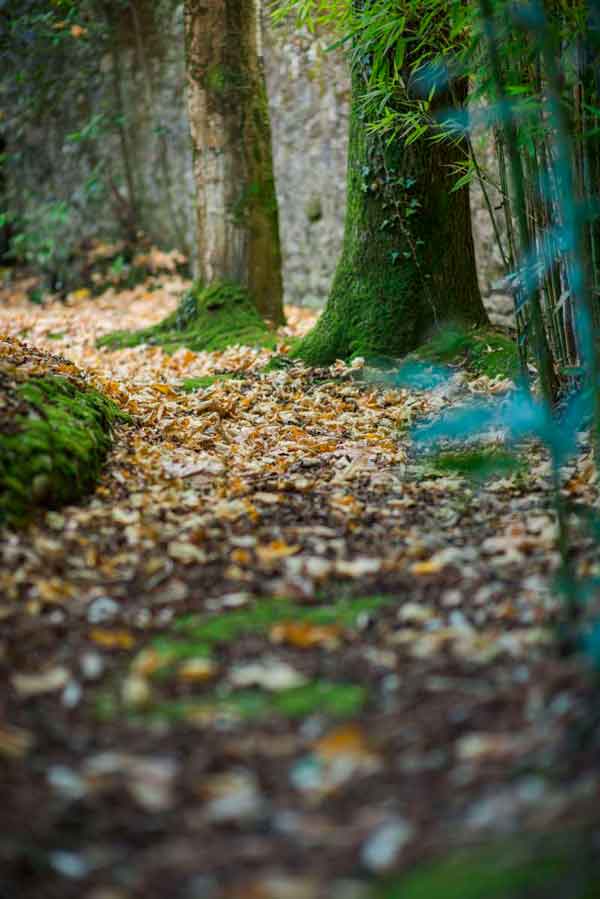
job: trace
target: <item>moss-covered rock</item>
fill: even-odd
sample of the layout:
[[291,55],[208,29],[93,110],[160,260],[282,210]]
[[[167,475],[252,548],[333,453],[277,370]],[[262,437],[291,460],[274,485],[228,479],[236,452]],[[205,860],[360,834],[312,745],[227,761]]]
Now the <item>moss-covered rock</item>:
[[[70,376],[62,376],[51,372],[25,378],[26,370],[5,351],[0,356],[0,405],[2,409],[0,429],[0,525],[19,526],[39,507],[52,508],[79,498],[94,486],[111,442],[112,425],[123,415],[115,404],[102,394]],[[7,350],[4,341],[1,349]]]
[[216,282],[208,287],[196,283],[182,298],[176,311],[156,325],[137,331],[114,332],[105,336],[98,341],[98,345],[115,349],[143,344],[160,345],[169,353],[183,346],[195,351],[220,351],[231,345],[275,346],[275,338],[259,314],[250,294],[238,284],[225,282]]

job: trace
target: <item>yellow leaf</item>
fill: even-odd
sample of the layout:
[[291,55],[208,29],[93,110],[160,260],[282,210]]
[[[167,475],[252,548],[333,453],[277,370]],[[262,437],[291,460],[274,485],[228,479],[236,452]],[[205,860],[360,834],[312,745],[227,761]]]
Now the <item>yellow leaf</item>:
[[164,395],[175,397],[179,396],[174,389],[170,386],[166,384],[156,383],[152,385],[152,389]]
[[414,563],[411,567],[411,573],[418,575],[427,575],[439,573],[443,568],[445,566],[438,561],[433,559]]
[[36,584],[37,592],[40,599],[45,602],[50,603],[61,602],[72,598],[74,594],[74,589],[72,585],[65,581],[57,577],[39,580]]
[[123,630],[111,630],[99,628],[95,628],[90,631],[89,637],[92,641],[106,649],[129,649],[135,645],[135,639],[130,632]]
[[91,295],[91,291],[87,288],[82,288],[75,290],[70,294],[70,298],[76,300],[81,300],[88,299]]
[[205,658],[193,658],[182,662],[178,669],[177,675],[179,679],[188,682],[202,682],[210,679],[214,677],[218,671],[218,667],[212,660]]

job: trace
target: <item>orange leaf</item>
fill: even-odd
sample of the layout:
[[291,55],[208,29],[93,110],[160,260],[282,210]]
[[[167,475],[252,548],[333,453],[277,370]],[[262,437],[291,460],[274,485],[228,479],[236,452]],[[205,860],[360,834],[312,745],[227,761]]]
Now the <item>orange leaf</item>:
[[87,34],[87,29],[86,29],[79,25],[76,24],[71,27],[70,32],[73,37],[77,39],[81,38]]
[[260,561],[264,563],[268,563],[283,558],[293,555],[300,550],[300,546],[296,545],[287,545],[284,541],[277,539],[267,544],[257,547],[256,553]]
[[340,633],[340,628],[335,625],[314,625],[308,622],[297,622],[290,621],[279,623],[273,626],[270,632],[270,637],[273,642],[286,643],[301,648],[310,648],[316,646],[326,646],[332,648],[338,645]]
[[373,755],[363,732],[360,727],[354,724],[348,724],[335,729],[319,740],[314,747],[316,753],[327,761],[332,761],[341,756],[350,756],[360,758]]
[[240,548],[235,548],[231,553],[230,557],[232,562],[239,565],[248,565],[251,561],[251,556],[250,552],[246,549]]

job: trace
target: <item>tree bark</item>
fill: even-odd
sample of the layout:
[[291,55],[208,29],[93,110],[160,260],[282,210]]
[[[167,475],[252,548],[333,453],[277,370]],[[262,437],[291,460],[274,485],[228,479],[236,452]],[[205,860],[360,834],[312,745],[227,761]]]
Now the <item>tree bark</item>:
[[250,291],[261,314],[275,324],[283,321],[281,264],[277,205],[272,164],[270,127],[261,54],[260,0],[185,0],[185,12],[188,107],[193,147],[197,205],[198,276],[205,285],[220,281],[240,283]]
[[326,308],[314,329],[303,340],[295,354],[311,365],[323,365],[354,355],[399,357],[415,349],[435,327],[445,324],[483,324],[487,321],[478,286],[467,188],[453,192],[452,165],[465,158],[461,146],[420,140],[408,145],[398,139],[388,146],[381,137],[369,132],[360,104],[366,85],[360,63],[354,63],[347,182],[347,206],[343,247]]

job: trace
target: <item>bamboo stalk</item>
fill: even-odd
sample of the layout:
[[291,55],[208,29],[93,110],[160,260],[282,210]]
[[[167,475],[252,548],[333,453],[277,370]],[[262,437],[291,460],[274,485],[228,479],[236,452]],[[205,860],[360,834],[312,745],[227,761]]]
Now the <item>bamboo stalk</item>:
[[[502,122],[515,200],[515,210],[519,236],[520,249],[522,258],[527,258],[532,248],[527,214],[523,170],[517,143],[517,130],[511,104],[507,96],[504,86],[491,0],[479,0],[480,7],[487,44],[491,70],[498,101],[502,108]],[[553,369],[553,363],[544,328],[540,302],[539,289],[535,285],[530,294],[531,319],[533,328],[534,351],[538,362],[543,398],[551,409],[557,390],[557,384]]]

